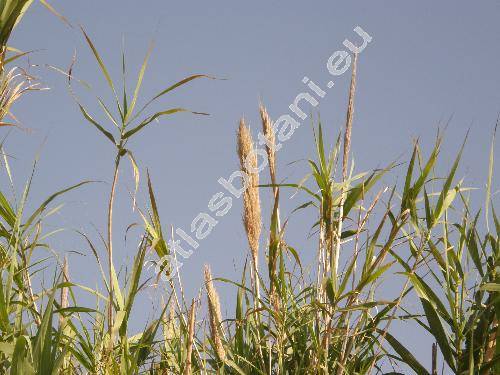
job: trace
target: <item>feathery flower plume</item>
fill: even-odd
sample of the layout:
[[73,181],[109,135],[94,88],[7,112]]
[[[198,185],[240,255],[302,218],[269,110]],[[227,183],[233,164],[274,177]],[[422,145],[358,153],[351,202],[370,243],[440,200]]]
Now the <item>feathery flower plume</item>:
[[193,299],[189,313],[188,328],[188,336],[186,350],[187,350],[185,367],[184,370],[184,375],[191,375],[192,373],[191,365],[192,363],[191,359],[192,355],[193,347],[194,336],[195,320],[196,311],[195,300]]
[[169,308],[169,312],[167,316],[164,316],[163,321],[163,334],[165,341],[166,342],[171,339],[175,338],[176,331],[176,327],[175,320],[176,319],[175,312],[175,305],[171,300],[168,307]]
[[249,129],[245,124],[244,119],[241,119],[239,124],[237,144],[238,142],[238,154],[240,161],[241,170],[248,175],[248,186],[244,194],[244,210],[243,221],[247,236],[255,267],[255,271],[258,271],[258,261],[259,241],[261,230],[261,213],[259,191],[258,185],[259,183],[259,176],[256,171],[257,167],[257,156],[254,150],[254,146],[251,134]]
[[352,71],[351,82],[350,87],[348,109],[346,117],[346,127],[344,136],[343,153],[343,158],[342,175],[344,182],[347,178],[347,173],[349,155],[351,140],[352,126],[354,111],[354,100],[356,84],[356,77],[357,59],[358,55],[355,53]]
[[[346,123],[344,136],[343,149],[342,180],[343,183],[347,180],[349,156],[351,140],[352,126],[354,111],[354,101],[356,84],[357,62],[358,55],[355,53],[352,69],[351,82],[350,86],[348,108],[346,118]],[[333,267],[334,277],[336,280],[337,275],[340,251],[340,242],[342,230],[343,216],[343,208],[346,196],[346,191],[345,187],[342,187],[340,204],[339,205],[339,220],[335,237],[335,246],[333,255]]]
[[278,252],[276,249],[279,238],[280,226],[279,203],[279,187],[277,186],[276,169],[276,156],[275,158],[276,146],[275,133],[273,130],[273,125],[271,120],[264,105],[260,102],[259,110],[262,123],[263,133],[266,139],[266,150],[268,158],[269,169],[271,181],[273,185],[274,202],[271,220],[271,225],[269,239],[269,260],[268,267],[271,280],[270,286],[271,292],[274,286],[273,277],[276,264],[276,259]]
[[220,306],[219,297],[215,288],[213,284],[211,271],[209,266],[207,264],[204,270],[205,284],[207,296],[209,312],[209,318],[210,328],[212,339],[214,344],[214,348],[220,360],[224,360],[226,355],[225,350],[223,346],[221,337],[223,333],[223,329],[221,324],[222,318]]
[[[0,64],[0,126],[13,126],[16,120],[10,109],[19,98],[29,91],[42,90],[38,87],[38,83],[34,83],[34,78],[30,76],[25,72],[19,68],[14,68],[8,71],[6,71]],[[10,122],[6,121],[5,117],[10,117],[14,122]]]
[[[275,134],[272,128],[272,122],[268,114],[266,109],[262,103],[259,106],[259,110],[261,118],[263,129],[263,133],[266,138],[271,146],[270,148],[266,143],[266,150],[268,157],[271,182],[273,185],[276,184],[276,170],[275,147]],[[274,191],[278,187],[273,187]]]

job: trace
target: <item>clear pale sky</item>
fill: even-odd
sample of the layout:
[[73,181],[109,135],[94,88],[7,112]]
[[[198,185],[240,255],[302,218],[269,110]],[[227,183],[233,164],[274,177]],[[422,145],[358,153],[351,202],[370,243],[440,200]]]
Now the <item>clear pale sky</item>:
[[[500,1],[431,1],[407,2],[295,1],[207,2],[181,1],[51,1],[55,8],[65,15],[76,28],[67,27],[39,4],[34,4],[16,31],[10,44],[22,50],[37,50],[30,56],[31,70],[51,90],[26,96],[14,112],[29,132],[12,131],[6,144],[18,189],[22,187],[38,149],[40,156],[31,198],[32,207],[52,192],[85,179],[107,181],[87,186],[65,196],[61,201],[67,203],[60,213],[49,221],[46,231],[62,227],[69,230],[52,238],[51,243],[59,254],[75,251],[70,257],[71,278],[93,287],[100,278],[94,260],[81,238],[70,229],[85,231],[98,243],[97,229],[105,233],[105,208],[114,157],[111,145],[82,119],[61,75],[47,68],[46,64],[66,68],[77,51],[76,76],[92,84],[96,94],[107,90],[77,25],[85,27],[115,78],[120,79],[121,40],[125,40],[130,88],[151,40],[156,44],[144,80],[142,94],[147,98],[175,81],[193,73],[208,73],[228,80],[198,80],[165,98],[156,109],[180,106],[212,114],[206,117],[180,114],[155,122],[129,145],[140,165],[143,184],[146,167],[150,170],[166,232],[171,224],[188,230],[192,219],[206,209],[209,198],[219,190],[218,177],[228,177],[237,167],[235,136],[239,118],[244,115],[254,131],[260,130],[258,103],[262,99],[273,118],[288,112],[288,105],[305,87],[301,80],[306,76],[324,87],[329,78],[325,61],[348,38],[355,41],[354,28],[359,25],[374,38],[360,56],[353,138],[353,149],[357,172],[384,166],[395,160],[407,161],[413,138],[419,137],[424,144],[432,145],[439,123],[450,121],[441,161],[443,166],[451,163],[468,129],[472,128],[460,171],[470,186],[483,188],[486,180],[488,153],[493,127],[500,109],[500,22]],[[247,246],[241,219],[241,201],[235,200],[233,207],[183,267],[184,284],[188,298],[194,296],[202,284],[202,264],[209,263],[216,276],[238,279]],[[140,231],[132,229],[126,244],[122,241],[126,226],[141,219],[132,209],[128,191],[134,187],[130,165],[125,161],[122,170],[116,213],[116,265],[130,264]],[[296,183],[307,171],[304,163],[287,164],[314,155],[313,141],[308,118],[278,154],[278,175]],[[333,143],[345,117],[349,75],[341,76],[317,108],[328,136],[329,143]],[[305,238],[314,218],[311,211],[291,217],[288,240],[311,262],[316,242]],[[427,336],[417,334],[409,325],[400,325],[397,334],[427,364],[431,348]],[[285,193],[283,211],[288,213],[306,198]],[[92,94],[79,90],[83,103],[103,120]],[[232,309],[235,290],[220,285],[224,303]],[[150,298],[145,297],[137,310],[144,321],[150,317]],[[147,192],[142,184],[138,197],[140,206],[145,204]],[[268,210],[269,192],[263,192],[264,209]],[[267,170],[261,180],[268,180]],[[484,198],[480,191],[477,202]]]

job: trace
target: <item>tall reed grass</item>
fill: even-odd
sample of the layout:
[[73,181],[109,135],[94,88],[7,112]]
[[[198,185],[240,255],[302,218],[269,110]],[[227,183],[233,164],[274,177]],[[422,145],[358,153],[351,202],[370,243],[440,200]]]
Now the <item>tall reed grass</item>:
[[[168,244],[170,237],[162,226],[152,181],[147,173],[148,206],[137,208],[144,225],[137,252],[128,270],[117,274],[114,263],[113,225],[116,189],[126,159],[130,160],[136,191],[141,184],[140,171],[128,142],[155,120],[181,112],[192,112],[178,106],[148,113],[151,104],[195,79],[211,77],[197,73],[167,87],[150,99],[143,100],[140,91],[152,49],[147,52],[133,92],[127,92],[123,81],[118,85],[112,78],[93,41],[82,28],[83,36],[114,99],[109,104],[97,99],[107,123],[100,122],[80,102],[72,73],[68,72],[70,91],[84,120],[108,141],[116,154],[110,164],[110,187],[106,212],[107,234],[101,247],[82,234],[96,260],[104,291],[76,284],[71,278],[71,265],[65,259],[56,272],[52,286],[33,285],[34,272],[47,260],[35,261],[33,254],[49,247],[44,223],[52,203],[68,191],[83,187],[86,181],[54,193],[32,212],[26,210],[31,190],[30,177],[19,200],[0,190],[0,373],[23,374],[332,374],[413,373],[500,374],[500,298],[500,222],[496,215],[493,185],[495,142],[492,138],[485,205],[474,212],[469,200],[474,193],[458,175],[463,145],[444,176],[435,173],[444,137],[441,133],[427,156],[416,141],[403,176],[403,184],[382,184],[382,175],[392,179],[401,167],[394,164],[366,173],[354,172],[352,153],[357,60],[353,65],[345,125],[328,152],[323,125],[319,121],[312,127],[316,155],[307,161],[311,173],[296,183],[280,183],[272,122],[263,103],[258,107],[266,139],[270,183],[260,183],[252,134],[244,119],[239,122],[236,159],[249,177],[243,200],[243,223],[249,247],[240,249],[243,258],[249,250],[250,265],[245,264],[239,281],[214,278],[208,265],[204,268],[206,298],[197,297],[188,302],[182,290],[182,272],[172,279],[174,263],[161,265],[168,282],[161,285],[164,296],[162,307],[143,332],[133,336],[129,329],[137,296],[148,288],[143,271],[147,251],[152,251],[159,259],[173,253]],[[0,124],[7,124],[12,104],[35,86],[12,65],[20,53],[7,49],[8,37],[31,1],[3,1],[0,7],[1,44]],[[295,216],[307,209],[316,213],[314,223],[304,224],[304,236],[312,229],[315,246],[314,272],[306,272],[302,254],[309,249],[296,249],[287,238],[287,221],[280,218],[280,194],[289,189],[303,196],[306,202],[292,211]],[[427,349],[430,360],[416,357],[394,329],[394,321],[410,322],[434,339]],[[236,295],[235,312],[223,317],[216,283],[230,283]],[[391,299],[382,299],[378,289],[399,279],[400,293]],[[83,306],[76,296],[79,289],[90,293],[97,299],[94,307]],[[270,212],[261,209],[260,190],[272,190]],[[416,297],[421,307],[410,310],[405,302]],[[122,59],[123,77],[127,67]]]

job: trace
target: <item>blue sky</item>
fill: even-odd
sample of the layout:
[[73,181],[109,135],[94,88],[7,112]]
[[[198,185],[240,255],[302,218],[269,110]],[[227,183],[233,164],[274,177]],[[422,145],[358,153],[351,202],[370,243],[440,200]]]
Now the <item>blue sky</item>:
[[[229,176],[237,167],[235,136],[239,117],[244,116],[256,134],[259,129],[258,104],[262,99],[273,119],[288,111],[288,107],[298,93],[304,90],[303,76],[320,83],[328,81],[326,62],[333,52],[342,48],[343,39],[356,37],[353,29],[359,25],[374,38],[359,57],[357,94],[352,146],[357,172],[385,166],[394,160],[407,160],[413,139],[419,138],[427,150],[433,142],[439,125],[449,121],[441,164],[451,163],[468,129],[472,129],[460,173],[472,187],[485,187],[489,144],[500,106],[498,61],[500,57],[499,1],[342,2],[336,1],[171,2],[167,1],[96,1],[66,2],[53,0],[52,4],[74,24],[83,26],[93,40],[114,77],[119,78],[122,40],[126,49],[130,88],[151,40],[156,43],[143,84],[142,96],[147,98],[177,80],[194,73],[208,73],[226,80],[198,80],[162,100],[157,109],[179,106],[210,113],[210,117],[179,114],[153,124],[129,145],[139,163],[143,183],[146,169],[150,171],[166,231],[172,225],[188,229],[193,218],[205,209],[211,196],[220,190],[217,179]],[[95,285],[100,277],[91,254],[74,230],[82,230],[98,242],[97,230],[105,233],[105,208],[113,164],[113,148],[88,124],[84,122],[67,90],[65,78],[46,66],[67,67],[76,52],[75,76],[91,83],[95,92],[110,98],[103,80],[78,27],[69,28],[36,3],[15,32],[11,44],[22,50],[37,50],[30,56],[31,70],[51,90],[28,95],[14,110],[26,131],[14,131],[9,135],[6,148],[15,157],[11,162],[17,186],[22,186],[38,149],[40,156],[31,199],[33,206],[52,192],[85,179],[101,181],[64,196],[64,209],[48,222],[46,231],[62,227],[68,229],[51,240],[58,254],[70,253],[71,277],[86,285]],[[241,202],[235,199],[233,207],[183,267],[186,295],[195,296],[202,281],[202,265],[209,262],[215,275],[237,279],[248,247],[241,221]],[[132,168],[124,162],[118,194],[116,215],[117,265],[126,264],[133,255],[139,230],[131,230],[127,243],[123,241],[126,226],[141,219],[132,209],[129,191],[133,189]],[[296,183],[307,172],[305,163],[289,163],[313,156],[313,140],[308,118],[278,154],[279,177]],[[349,73],[338,78],[314,113],[319,114],[331,145],[345,120]],[[308,260],[313,260],[315,242],[306,238],[314,219],[312,212],[293,216],[289,225],[290,240]],[[410,344],[422,357],[429,357],[430,347],[424,336]],[[290,193],[285,195],[283,211],[288,213],[304,201]],[[92,94],[79,91],[82,102],[94,113],[100,113]],[[234,294],[231,288],[221,286],[224,301],[231,307]],[[142,184],[138,196],[139,205],[145,205],[147,192]],[[413,329],[401,327],[400,337],[414,338]],[[262,200],[269,202],[269,192],[263,192]],[[484,198],[480,191],[476,203]]]

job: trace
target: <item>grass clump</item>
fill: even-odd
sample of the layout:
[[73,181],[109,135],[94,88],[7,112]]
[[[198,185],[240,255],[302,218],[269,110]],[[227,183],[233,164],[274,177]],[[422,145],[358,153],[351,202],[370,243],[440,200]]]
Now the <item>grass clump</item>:
[[[107,123],[101,122],[78,101],[72,69],[67,73],[70,91],[83,118],[114,148],[106,217],[106,236],[100,249],[88,236],[82,235],[96,260],[104,291],[73,283],[67,260],[59,262],[51,286],[33,285],[33,276],[48,259],[34,260],[33,252],[49,248],[44,223],[51,203],[65,193],[81,187],[86,181],[54,193],[32,212],[25,212],[31,189],[31,176],[19,201],[0,191],[0,373],[22,374],[359,374],[411,372],[418,374],[437,374],[440,369],[456,374],[495,374],[500,371],[499,300],[500,225],[492,195],[494,139],[491,145],[487,197],[483,208],[474,213],[470,203],[471,191],[457,176],[462,148],[444,177],[435,173],[444,136],[439,135],[429,155],[424,155],[416,141],[403,178],[404,184],[381,184],[382,175],[393,176],[396,164],[367,173],[355,174],[351,152],[357,58],[353,65],[345,125],[328,152],[322,123],[318,121],[313,127],[316,156],[307,161],[310,173],[297,183],[281,183],[278,177],[273,124],[263,103],[259,108],[268,161],[270,184],[262,184],[257,169],[257,154],[250,129],[242,118],[237,133],[237,158],[247,179],[241,182],[247,186],[243,199],[243,226],[247,235],[250,264],[245,264],[239,281],[214,278],[208,265],[204,269],[206,302],[200,295],[187,303],[175,264],[164,264],[159,268],[168,282],[155,281],[164,291],[163,305],[141,333],[131,335],[129,327],[138,295],[149,286],[143,272],[147,251],[151,251],[160,259],[173,253],[162,225],[151,179],[147,173],[148,207],[137,208],[144,225],[133,261],[125,271],[117,272],[114,263],[113,222],[116,190],[124,157],[130,160],[136,191],[140,183],[139,169],[128,142],[155,120],[180,112],[191,112],[177,106],[149,112],[150,105],[193,80],[209,76],[197,73],[167,87],[141,105],[140,91],[152,49],[147,52],[132,93],[125,89],[126,64],[123,56],[120,92],[87,32],[81,31],[112,95],[111,104],[96,97]],[[35,86],[23,75],[16,75],[18,68],[5,69],[19,54],[9,55],[7,47],[8,36],[30,2],[5,1],[1,13],[0,124],[11,115],[11,105]],[[297,249],[287,240],[287,220],[280,216],[280,194],[290,188],[306,200],[291,213],[296,216],[306,209],[315,211],[315,221],[304,228],[304,234],[313,233],[315,258],[311,269],[302,263],[304,249]],[[435,343],[429,347],[430,368],[397,338],[394,322],[412,322],[430,335]],[[236,300],[235,312],[224,318],[215,283],[226,282],[233,286]],[[380,289],[399,280],[400,292],[390,298],[381,298]],[[95,307],[83,306],[76,297],[78,291],[90,292],[96,299]],[[260,189],[272,190],[270,212],[261,209]],[[410,310],[404,302],[416,296],[421,306]]]

